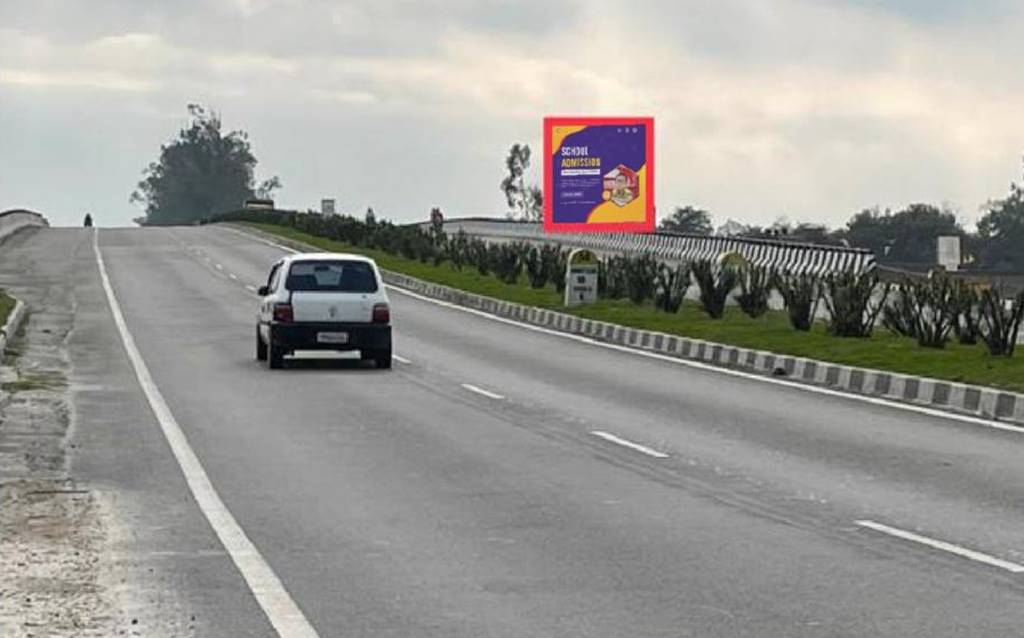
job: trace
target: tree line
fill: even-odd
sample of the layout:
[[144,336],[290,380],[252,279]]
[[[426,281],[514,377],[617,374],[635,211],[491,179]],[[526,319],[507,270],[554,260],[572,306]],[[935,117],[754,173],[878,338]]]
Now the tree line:
[[989,201],[974,233],[963,228],[953,210],[919,202],[896,212],[875,208],[865,209],[852,216],[844,227],[832,230],[820,224],[804,223],[795,224],[782,220],[770,226],[743,225],[730,221],[715,229],[711,215],[708,211],[690,206],[678,207],[658,224],[661,231],[706,235],[718,234],[870,249],[883,264],[932,267],[937,261],[937,238],[941,236],[961,236],[965,270],[1024,272],[1024,209],[1024,187],[1013,183],[1006,198]]
[[[995,271],[1024,271],[1024,190],[1024,186],[1013,184],[1007,197],[989,202],[975,232],[968,232],[958,221],[953,211],[928,204],[914,204],[900,211],[865,209],[850,218],[844,227],[832,230],[818,224],[781,221],[766,227],[739,224],[730,220],[715,230],[710,212],[693,206],[678,207],[660,222],[658,230],[708,235],[713,233],[831,245],[842,245],[871,249],[882,263],[917,265],[936,264],[936,238],[945,235],[961,236],[968,269]],[[146,215],[136,221],[149,225],[194,223],[224,212],[238,209],[247,198],[269,198],[282,184],[276,176],[257,183],[255,176],[257,161],[245,130],[223,132],[220,115],[196,104],[188,105],[189,122],[173,140],[161,146],[158,159],[147,167],[129,200],[142,204]],[[506,159],[506,175],[499,185],[507,203],[507,217],[527,221],[540,221],[543,208],[543,195],[538,185],[525,182],[531,159],[530,146],[518,143],[511,146]]]

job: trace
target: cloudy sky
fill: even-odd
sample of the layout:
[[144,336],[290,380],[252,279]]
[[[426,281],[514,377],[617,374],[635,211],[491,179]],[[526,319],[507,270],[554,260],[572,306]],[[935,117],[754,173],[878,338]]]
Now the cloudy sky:
[[952,205],[969,225],[986,199],[1003,195],[1020,175],[1024,136],[1024,38],[1020,37],[1024,3],[1014,0],[746,0],[516,1],[123,0],[0,0],[0,208],[27,207],[46,213],[55,224],[77,224],[88,210],[104,225],[126,224],[141,212],[127,200],[143,169],[186,121],[186,103],[199,102],[220,112],[227,127],[247,129],[259,161],[258,177],[281,176],[280,205],[315,208],[321,197],[336,197],[342,209],[360,213],[372,205],[379,214],[399,220],[421,219],[436,205],[450,216],[501,214],[504,202],[498,188],[508,145],[519,140],[538,148],[544,114],[652,115],[656,118],[658,210],[689,203],[711,210],[717,220],[768,223],[780,217],[838,225],[862,207],[898,207],[918,201]]

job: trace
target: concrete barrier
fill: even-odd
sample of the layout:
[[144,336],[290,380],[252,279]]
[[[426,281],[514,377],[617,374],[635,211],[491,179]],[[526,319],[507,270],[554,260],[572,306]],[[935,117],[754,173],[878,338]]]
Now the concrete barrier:
[[48,222],[41,214],[31,211],[19,209],[15,209],[2,212],[0,212],[0,241],[20,230],[27,227],[43,227],[48,226]]

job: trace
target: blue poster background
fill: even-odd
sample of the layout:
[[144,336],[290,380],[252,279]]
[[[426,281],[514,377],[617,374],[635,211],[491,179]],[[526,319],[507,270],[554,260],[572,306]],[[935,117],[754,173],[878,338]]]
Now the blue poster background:
[[[621,164],[637,172],[644,166],[646,155],[646,125],[640,123],[629,125],[591,125],[582,130],[566,136],[559,148],[551,154],[554,198],[553,218],[556,223],[586,223],[592,210],[603,203],[603,175]],[[585,146],[588,150],[588,157],[600,157],[600,170],[598,175],[563,176],[561,147]]]

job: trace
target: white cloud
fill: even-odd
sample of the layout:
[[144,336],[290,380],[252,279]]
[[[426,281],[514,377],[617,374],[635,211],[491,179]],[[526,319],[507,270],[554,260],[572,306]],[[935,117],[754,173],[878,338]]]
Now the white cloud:
[[145,92],[155,90],[156,84],[147,80],[130,77],[115,71],[60,72],[25,70],[0,70],[0,84],[28,87],[71,89],[78,88],[133,92]]
[[[0,30],[0,100],[14,91],[99,89],[125,93],[125,114],[180,113],[186,101],[206,100],[259,139],[278,140],[277,127],[287,127],[286,137],[263,146],[265,166],[295,166],[307,159],[303,146],[317,146],[325,137],[343,140],[371,134],[376,148],[401,147],[402,162],[421,159],[423,183],[459,176],[459,186],[444,190],[446,201],[434,201],[431,192],[395,188],[388,172],[361,172],[358,185],[342,185],[362,201],[386,201],[398,215],[439,204],[460,214],[490,213],[500,206],[499,179],[504,148],[514,140],[538,144],[540,117],[553,113],[635,113],[656,115],[658,129],[658,189],[660,210],[690,202],[710,208],[718,217],[767,222],[782,214],[838,224],[862,206],[952,201],[970,216],[983,200],[1000,195],[1018,168],[1024,125],[1024,77],[1015,71],[1024,47],[1003,7],[966,20],[962,10],[922,20],[911,9],[894,13],[875,3],[719,0],[631,3],[374,3],[208,0],[181,15],[156,9],[134,31],[106,32],[81,42],[60,36],[60,21],[50,31],[24,16]],[[336,156],[319,158],[317,168],[286,181],[284,196],[303,206],[335,187],[330,175],[360,171]],[[110,179],[92,179],[89,188],[116,188]],[[145,123],[165,127],[174,116]]]

